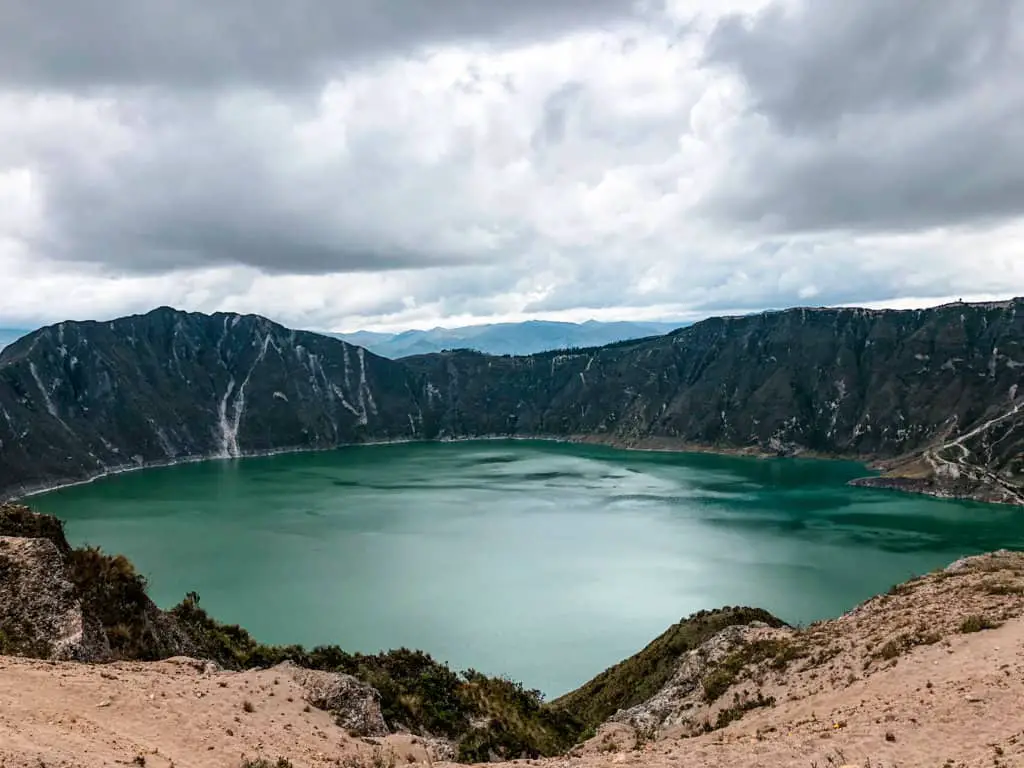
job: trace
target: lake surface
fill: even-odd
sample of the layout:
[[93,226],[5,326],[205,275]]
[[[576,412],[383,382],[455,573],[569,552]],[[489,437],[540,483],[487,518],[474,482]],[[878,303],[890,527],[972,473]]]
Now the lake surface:
[[242,624],[264,643],[338,644],[350,651],[372,652],[402,645],[426,650],[455,667],[507,675],[554,697],[638,650],[679,618],[700,609],[742,604],[765,607],[789,622],[806,622],[839,614],[887,587],[968,554],[1004,547],[1024,549],[1024,514],[1018,509],[945,501],[844,485],[866,471],[857,464],[793,459],[775,460],[643,452],[526,441],[488,441],[471,443],[365,446],[326,452],[184,465],[117,476],[33,498],[33,506],[66,519],[70,540],[126,554],[150,580],[151,594],[161,607],[171,607],[190,589],[200,592],[203,607],[223,621]]

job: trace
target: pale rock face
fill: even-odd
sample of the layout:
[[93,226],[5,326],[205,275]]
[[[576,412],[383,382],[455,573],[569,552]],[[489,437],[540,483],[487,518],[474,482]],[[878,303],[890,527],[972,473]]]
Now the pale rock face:
[[56,660],[94,661],[110,658],[110,647],[100,627],[83,615],[82,606],[67,575],[63,558],[54,543],[47,539],[0,537],[0,623],[9,651],[29,653]]
[[756,621],[749,624],[729,626],[716,634],[701,645],[681,657],[676,671],[662,689],[645,702],[618,712],[611,718],[611,722],[629,725],[640,734],[655,734],[664,728],[682,726],[698,732],[708,711],[704,699],[703,681],[725,658],[757,638],[769,633],[788,634],[791,630],[769,628],[767,624]]

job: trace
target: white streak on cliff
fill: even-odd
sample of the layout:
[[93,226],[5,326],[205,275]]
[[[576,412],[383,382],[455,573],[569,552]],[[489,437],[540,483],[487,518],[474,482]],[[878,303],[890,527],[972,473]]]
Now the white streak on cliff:
[[44,384],[39,374],[34,361],[32,361],[29,366],[31,374],[41,392],[46,410],[56,419],[61,421],[57,409],[50,396],[49,391]]
[[235,386],[235,379],[232,377],[222,398],[219,409],[219,428],[221,436],[221,448],[220,455],[226,458],[238,455],[237,434],[233,434],[232,429],[227,417],[227,408],[228,400]]
[[253,373],[264,359],[272,340],[269,333],[261,340],[260,351],[238,389],[232,405],[232,420],[228,423],[227,414],[227,394],[222,405],[222,426],[228,430],[225,443],[228,456],[235,457],[240,455],[238,437],[241,421],[244,415],[246,400],[245,392]]
[[358,350],[358,356],[360,367],[360,380],[359,399],[364,415],[364,424],[367,417],[367,404],[369,409],[375,416],[379,413],[371,391],[367,381],[366,372],[365,351],[361,346]]

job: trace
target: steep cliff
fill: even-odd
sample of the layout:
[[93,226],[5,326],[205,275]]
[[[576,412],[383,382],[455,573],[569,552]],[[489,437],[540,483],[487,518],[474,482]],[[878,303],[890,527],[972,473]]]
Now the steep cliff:
[[321,448],[373,438],[386,439],[419,437],[419,416],[404,368],[340,341],[310,333],[292,331],[255,316],[187,314],[165,308],[108,323],[64,323],[37,331],[4,350],[0,357],[0,493],[89,477],[120,468],[187,459],[232,456],[280,449]]
[[769,453],[809,452],[883,462],[887,475],[866,482],[932,493],[1024,504],[1024,299],[988,304],[954,304],[928,310],[799,309],[735,318],[712,318],[661,338],[513,358],[458,351],[390,361],[341,341],[287,329],[256,316],[186,314],[165,308],[108,323],[64,323],[37,331],[0,352],[0,495],[91,477],[114,469],[162,462],[280,450],[314,449],[372,440],[456,438],[491,435],[564,437],[640,447],[701,447]]

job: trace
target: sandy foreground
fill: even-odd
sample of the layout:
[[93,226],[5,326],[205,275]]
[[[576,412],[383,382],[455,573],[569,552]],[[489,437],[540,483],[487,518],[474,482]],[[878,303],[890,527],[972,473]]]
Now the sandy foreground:
[[[830,650],[827,660],[788,671],[764,682],[764,691],[777,697],[777,706],[754,710],[728,728],[694,738],[683,738],[667,729],[653,742],[637,745],[628,726],[608,726],[570,757],[518,762],[542,766],[791,766],[803,768],[926,766],[1024,766],[1024,599],[1018,593],[993,595],[978,587],[1004,575],[984,572],[953,578],[924,579],[902,593],[878,597],[844,617],[809,630],[816,644]],[[307,707],[297,684],[277,670],[226,672],[184,658],[155,663],[75,664],[0,657],[0,766],[110,766],[121,765],[221,767],[240,766],[244,759],[285,757],[295,766],[384,766],[435,763],[422,739],[401,734],[374,740],[352,738],[334,724],[329,714]],[[926,632],[942,637],[903,650],[893,658],[878,657],[877,649],[889,638],[908,632]],[[957,629],[965,616],[981,613],[1003,623],[995,628],[967,634]]]

